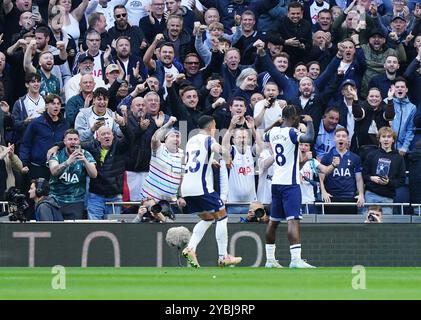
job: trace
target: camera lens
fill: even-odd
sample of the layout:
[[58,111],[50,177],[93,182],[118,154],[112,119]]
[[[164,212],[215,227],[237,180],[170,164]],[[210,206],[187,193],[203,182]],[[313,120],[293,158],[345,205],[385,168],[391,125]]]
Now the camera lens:
[[150,211],[154,214],[156,214],[162,211],[162,206],[160,204],[156,204],[152,206],[151,205]]
[[262,218],[265,214],[265,210],[261,208],[257,209],[255,211],[255,217],[258,218]]

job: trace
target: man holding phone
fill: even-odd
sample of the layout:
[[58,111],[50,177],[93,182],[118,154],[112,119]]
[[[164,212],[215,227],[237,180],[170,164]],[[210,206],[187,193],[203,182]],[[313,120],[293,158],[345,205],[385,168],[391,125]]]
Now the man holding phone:
[[65,146],[48,160],[51,175],[50,182],[50,195],[54,197],[58,202],[61,208],[60,210],[65,220],[74,219],[82,219],[83,215],[86,189],[86,177],[88,176],[93,179],[97,176],[96,162],[91,154],[87,151],[82,149],[80,145],[79,132],[74,129],[68,129],[65,133],[63,142]]
[[122,136],[122,134],[116,122],[115,123],[113,112],[108,107],[108,90],[100,87],[96,89],[93,93],[93,104],[90,108],[82,108],[76,117],[75,124],[75,129],[80,133],[80,139],[82,142],[91,140],[91,139],[96,137],[96,133],[98,129],[102,126],[106,126],[110,128],[116,136]]

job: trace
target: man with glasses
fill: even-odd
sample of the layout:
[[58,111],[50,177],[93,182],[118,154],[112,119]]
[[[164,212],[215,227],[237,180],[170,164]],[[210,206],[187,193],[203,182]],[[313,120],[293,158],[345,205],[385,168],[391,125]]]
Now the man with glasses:
[[150,8],[150,14],[142,18],[139,22],[139,26],[144,33],[146,42],[150,44],[154,41],[155,35],[163,33],[166,28],[166,22],[164,16],[165,4],[164,0],[152,0]]
[[72,74],[75,75],[78,73],[79,63],[79,57],[91,56],[94,60],[94,64],[92,74],[94,78],[99,78],[105,81],[105,70],[110,62],[110,56],[111,52],[110,48],[105,51],[100,50],[101,40],[101,35],[97,31],[92,29],[88,31],[86,35],[86,39],[87,51],[78,54],[76,58],[76,62],[73,67]]
[[130,25],[128,21],[128,14],[126,8],[122,5],[118,5],[114,7],[114,15],[115,21],[113,27],[109,29],[106,44],[112,46],[114,40],[115,40],[122,36],[125,36],[129,38],[131,43],[132,53],[136,56],[140,56],[140,52],[147,44],[143,41],[144,35],[141,29],[137,25]]
[[186,79],[187,80],[194,86],[197,88],[201,88],[203,84],[204,80],[203,74],[200,69],[200,61],[198,55],[195,53],[188,53],[184,60],[184,67]]

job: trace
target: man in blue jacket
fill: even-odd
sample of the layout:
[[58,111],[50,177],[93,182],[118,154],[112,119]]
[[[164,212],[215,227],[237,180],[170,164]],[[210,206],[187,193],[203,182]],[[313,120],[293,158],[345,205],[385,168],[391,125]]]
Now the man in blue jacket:
[[408,91],[408,87],[406,79],[402,77],[397,77],[394,83],[395,89],[395,93],[393,101],[395,110],[395,117],[392,122],[391,126],[393,130],[397,135],[395,142],[395,148],[403,157],[408,152],[410,145],[414,137],[414,119],[416,111],[416,106],[410,102],[407,95]]
[[54,94],[50,94],[45,97],[46,105],[46,111],[39,117],[31,121],[25,133],[20,152],[20,158],[25,166],[29,166],[29,171],[30,179],[36,179],[42,177],[48,179],[50,176],[50,172],[46,165],[47,159],[47,151],[57,143],[63,140],[65,131],[68,129],[68,125],[60,112],[62,103],[60,97]]

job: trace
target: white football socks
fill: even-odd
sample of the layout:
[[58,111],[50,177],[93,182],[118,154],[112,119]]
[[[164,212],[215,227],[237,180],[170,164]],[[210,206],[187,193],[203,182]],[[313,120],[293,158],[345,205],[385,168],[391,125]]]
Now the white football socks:
[[195,226],[193,230],[193,232],[187,247],[195,251],[197,246],[210,226],[212,225],[213,221],[214,220],[210,221],[200,220]]
[[266,258],[268,261],[271,260],[275,260],[275,253],[276,245],[274,244],[266,244],[265,246],[266,254]]
[[301,244],[295,244],[290,246],[291,260],[291,261],[296,260],[301,260]]
[[224,259],[227,254],[228,238],[228,232],[227,228],[228,216],[226,216],[220,220],[217,220],[216,225],[215,235],[218,247],[218,254],[220,259]]

